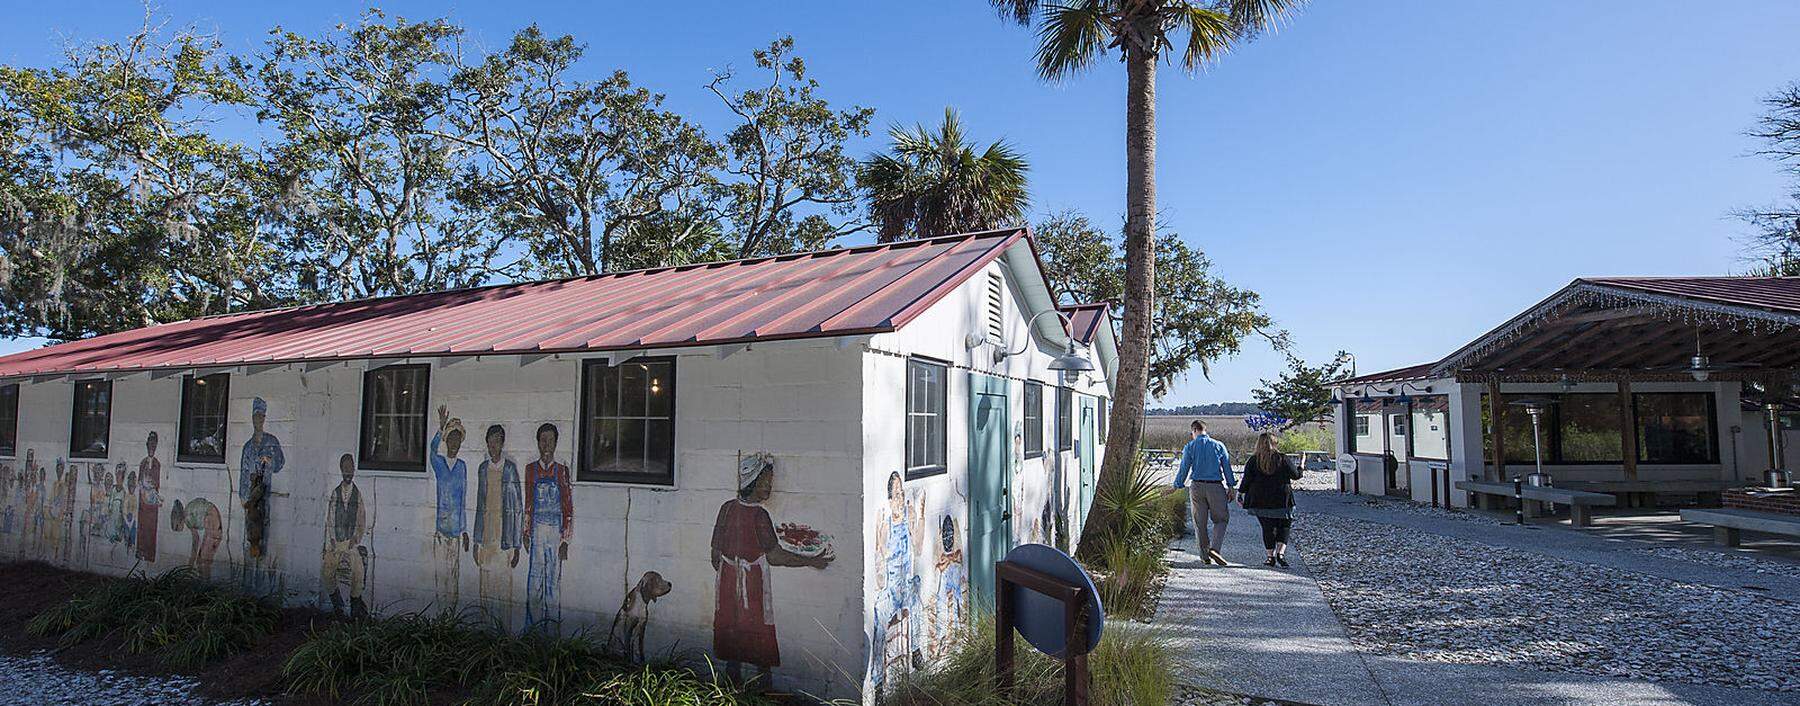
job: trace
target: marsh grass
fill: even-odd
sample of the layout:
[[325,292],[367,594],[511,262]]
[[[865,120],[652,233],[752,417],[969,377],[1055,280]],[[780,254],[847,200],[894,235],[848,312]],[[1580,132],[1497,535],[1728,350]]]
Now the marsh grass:
[[[1016,645],[1014,695],[1010,700],[997,696],[998,680],[994,663],[995,625],[991,618],[982,618],[953,634],[947,654],[928,670],[897,677],[895,686],[877,699],[882,706],[990,706],[1061,703],[1064,676],[1061,662],[1038,652],[1020,639]],[[1109,623],[1099,644],[1089,657],[1092,703],[1098,706],[1159,706],[1170,703],[1173,692],[1174,651],[1170,639],[1150,627],[1122,622]]]
[[735,686],[717,674],[668,661],[642,665],[630,665],[604,649],[603,643],[586,630],[567,637],[507,635],[492,621],[474,612],[405,613],[379,620],[332,624],[318,631],[289,657],[282,669],[290,690],[363,706],[389,706],[449,701],[470,704],[637,706],[705,706],[760,705],[768,702]]
[[241,595],[228,588],[200,580],[191,567],[179,567],[152,578],[141,572],[101,583],[33,617],[26,625],[28,635],[54,638],[65,647],[92,640],[115,638],[127,653],[152,655],[173,668],[191,669],[249,648],[275,631],[279,617],[278,609],[267,603]]

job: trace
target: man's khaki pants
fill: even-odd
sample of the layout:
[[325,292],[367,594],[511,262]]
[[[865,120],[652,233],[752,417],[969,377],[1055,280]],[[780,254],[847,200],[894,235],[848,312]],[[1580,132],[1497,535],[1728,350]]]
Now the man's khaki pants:
[[[1203,555],[1209,549],[1215,551],[1220,550],[1230,514],[1225,485],[1219,482],[1196,482],[1189,485],[1189,493],[1198,551]],[[1213,527],[1209,533],[1208,524],[1209,520]]]

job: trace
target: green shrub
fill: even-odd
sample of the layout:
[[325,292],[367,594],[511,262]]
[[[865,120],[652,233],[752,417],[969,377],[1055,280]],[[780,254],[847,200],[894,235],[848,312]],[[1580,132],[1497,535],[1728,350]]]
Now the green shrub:
[[[951,704],[978,706],[1061,703],[1064,676],[1061,662],[1035,651],[1021,639],[1016,642],[1014,697],[1005,701],[996,694],[998,679],[994,667],[995,625],[991,618],[982,618],[952,635],[947,654],[926,671],[896,676],[891,686],[877,701],[884,706],[940,706]],[[1174,655],[1171,643],[1163,633],[1138,624],[1110,622],[1099,644],[1089,657],[1092,703],[1098,706],[1135,706],[1170,704],[1174,686]]]
[[1154,611],[1157,583],[1168,571],[1165,555],[1167,543],[1179,533],[1185,516],[1185,493],[1169,493],[1165,484],[1159,481],[1140,463],[1130,475],[1100,486],[1096,499],[1095,521],[1107,522],[1106,530],[1099,535],[1095,549],[1084,552],[1107,614],[1132,618],[1147,618]]
[[153,654],[166,664],[178,668],[193,668],[248,648],[274,632],[280,612],[270,604],[238,594],[225,587],[201,581],[191,567],[177,567],[151,579],[139,571],[124,578],[108,580],[36,615],[26,626],[27,633],[41,637],[55,637],[61,645],[68,646],[95,639],[116,639],[129,654]]
[[333,624],[316,632],[282,665],[290,690],[366,706],[428,703],[436,694],[462,693],[468,704],[639,706],[729,706],[767,703],[717,676],[670,662],[641,665],[627,664],[606,650],[602,642],[585,631],[566,637],[505,635],[494,622],[464,614],[444,613],[407,613],[379,620]]
[[1283,453],[1298,453],[1306,451],[1331,451],[1335,446],[1335,437],[1328,427],[1316,424],[1305,424],[1288,429],[1276,437],[1277,451]]

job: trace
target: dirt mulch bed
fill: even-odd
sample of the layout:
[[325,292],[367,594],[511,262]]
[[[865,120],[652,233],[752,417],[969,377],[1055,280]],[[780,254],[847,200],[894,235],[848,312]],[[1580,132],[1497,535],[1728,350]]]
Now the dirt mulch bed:
[[283,693],[280,667],[290,653],[305,641],[313,627],[334,620],[330,615],[310,609],[286,608],[281,611],[275,632],[250,650],[238,653],[198,670],[179,670],[170,668],[151,656],[129,654],[113,640],[95,640],[60,649],[55,638],[37,638],[26,634],[25,625],[39,613],[101,583],[115,578],[63,569],[39,561],[25,562],[0,562],[0,650],[16,655],[47,649],[59,664],[83,670],[111,669],[134,674],[153,675],[179,674],[198,680],[202,695],[222,699],[257,698],[281,704],[306,706],[331,703],[325,699]]

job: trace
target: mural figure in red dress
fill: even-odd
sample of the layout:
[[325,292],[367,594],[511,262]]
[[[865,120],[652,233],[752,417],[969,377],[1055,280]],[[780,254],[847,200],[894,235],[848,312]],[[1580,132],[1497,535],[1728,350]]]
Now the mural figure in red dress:
[[711,562],[717,573],[713,650],[715,657],[727,663],[727,671],[735,681],[743,682],[743,664],[756,666],[763,688],[770,687],[771,670],[781,664],[772,606],[770,567],[776,566],[826,568],[835,558],[828,545],[815,555],[802,555],[781,546],[772,519],[762,504],[771,497],[775,469],[772,456],[757,454],[741,460],[737,475],[738,497],[721,505],[711,543]]

